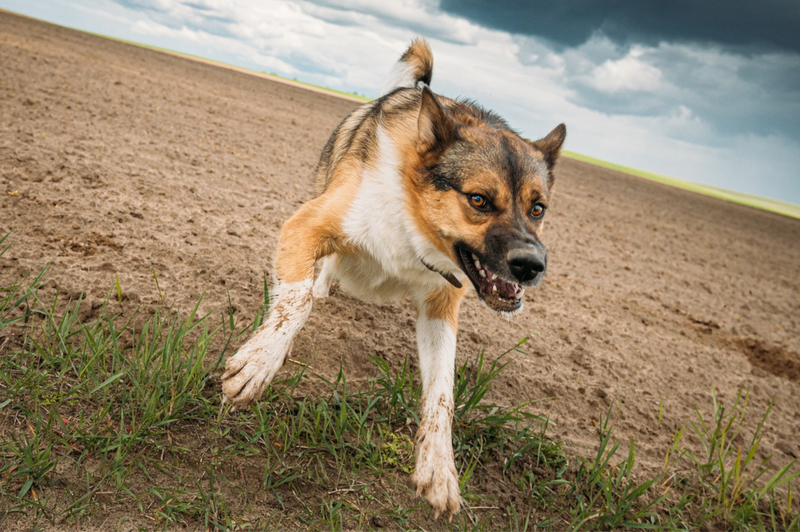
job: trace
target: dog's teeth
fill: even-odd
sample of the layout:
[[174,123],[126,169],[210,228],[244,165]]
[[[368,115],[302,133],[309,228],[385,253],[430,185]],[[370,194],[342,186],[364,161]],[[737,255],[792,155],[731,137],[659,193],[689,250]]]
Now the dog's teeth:
[[475,258],[474,260],[474,264],[477,269],[480,270],[481,268],[481,264],[479,260],[480,259]]
[[524,291],[520,290],[520,291],[514,294],[514,296],[517,300],[522,299],[523,295],[524,295]]
[[491,279],[492,280],[493,280],[497,279],[497,275],[493,273],[492,272]]
[[492,285],[492,290],[493,292],[497,292],[497,287],[496,285]]
[[486,278],[487,275],[486,274],[485,270],[481,269],[480,268],[479,273],[482,278]]

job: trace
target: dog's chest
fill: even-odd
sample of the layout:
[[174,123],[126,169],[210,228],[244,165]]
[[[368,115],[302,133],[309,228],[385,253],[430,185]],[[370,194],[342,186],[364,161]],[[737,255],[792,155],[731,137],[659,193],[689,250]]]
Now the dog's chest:
[[364,299],[383,301],[397,297],[415,289],[441,285],[443,280],[439,275],[432,272],[423,265],[418,247],[421,239],[406,213],[406,193],[397,170],[398,162],[396,151],[385,132],[378,130],[379,153],[376,164],[364,172],[357,193],[344,218],[343,231],[348,244],[361,253],[341,257],[337,269],[337,276],[346,290]]

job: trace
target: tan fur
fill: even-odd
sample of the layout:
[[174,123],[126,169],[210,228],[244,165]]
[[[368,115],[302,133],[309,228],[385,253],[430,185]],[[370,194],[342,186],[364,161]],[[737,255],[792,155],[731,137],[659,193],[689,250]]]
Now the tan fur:
[[315,264],[321,258],[335,252],[345,252],[350,251],[342,240],[341,226],[343,213],[347,210],[353,197],[353,189],[357,183],[353,180],[343,183],[330,193],[316,198],[305,204],[283,225],[274,262],[276,274],[281,281],[290,282],[298,282],[313,277]]
[[433,56],[427,42],[423,39],[415,38],[407,50],[401,57],[401,61],[412,64],[414,68],[414,75],[428,85],[431,81],[430,77],[433,69]]
[[427,317],[434,319],[441,319],[447,321],[455,332],[458,328],[458,313],[461,302],[466,291],[465,288],[458,288],[448,285],[429,294],[425,301],[425,308]]

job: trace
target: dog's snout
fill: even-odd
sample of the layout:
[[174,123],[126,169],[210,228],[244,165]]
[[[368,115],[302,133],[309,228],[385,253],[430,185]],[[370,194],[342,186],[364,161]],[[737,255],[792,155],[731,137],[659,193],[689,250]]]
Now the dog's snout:
[[525,282],[533,279],[545,269],[546,263],[544,254],[535,250],[529,249],[516,249],[509,252],[507,256],[507,261],[512,275],[520,282]]

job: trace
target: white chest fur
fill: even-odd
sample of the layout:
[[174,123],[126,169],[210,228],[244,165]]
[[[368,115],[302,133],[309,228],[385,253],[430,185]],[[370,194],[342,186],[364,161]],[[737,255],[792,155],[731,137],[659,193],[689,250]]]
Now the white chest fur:
[[348,244],[363,252],[358,256],[340,256],[336,262],[335,274],[344,289],[360,298],[375,301],[387,301],[419,290],[427,292],[446,283],[444,279],[424,266],[422,259],[429,264],[440,266],[446,263],[446,271],[450,271],[456,267],[447,257],[437,250],[419,232],[406,212],[407,194],[398,171],[399,157],[393,142],[383,129],[379,128],[377,134],[379,150],[375,165],[364,172],[357,194],[345,216],[343,228]]

